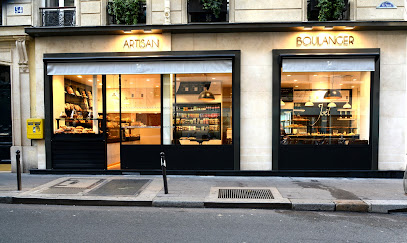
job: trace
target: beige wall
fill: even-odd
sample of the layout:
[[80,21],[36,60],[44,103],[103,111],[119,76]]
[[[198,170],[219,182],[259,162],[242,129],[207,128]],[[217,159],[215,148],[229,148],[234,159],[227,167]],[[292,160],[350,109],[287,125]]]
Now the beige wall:
[[[2,13],[6,15],[3,18],[3,25],[13,26],[24,25],[32,25],[32,1],[30,0],[17,0],[13,1],[8,1],[8,3],[3,5],[5,8]],[[22,7],[24,12],[20,13],[15,13],[15,7]]]
[[[272,49],[290,49],[339,48],[335,46],[313,47],[297,47],[296,37],[300,35],[320,35],[324,32],[303,32],[293,33],[288,32],[284,33],[243,33],[221,34],[173,34],[169,43],[171,51],[226,50],[241,50],[241,170],[271,170],[272,164]],[[406,162],[406,114],[405,110],[406,98],[406,34],[402,32],[384,31],[380,32],[329,32],[333,35],[346,34],[354,36],[354,45],[340,48],[381,48],[380,119],[379,164],[379,170],[401,170],[405,168]],[[114,40],[121,36],[87,36],[85,42],[83,37],[49,37],[36,39],[36,96],[37,116],[41,117],[44,113],[43,94],[43,64],[42,59],[44,53],[80,53],[120,51],[120,46]]]
[[405,20],[405,0],[392,0],[390,1],[398,7],[395,9],[376,9],[381,3],[385,1],[381,0],[355,0],[353,5],[355,6],[354,12],[355,16],[354,20],[359,21],[369,21],[376,20],[374,21],[393,20]]

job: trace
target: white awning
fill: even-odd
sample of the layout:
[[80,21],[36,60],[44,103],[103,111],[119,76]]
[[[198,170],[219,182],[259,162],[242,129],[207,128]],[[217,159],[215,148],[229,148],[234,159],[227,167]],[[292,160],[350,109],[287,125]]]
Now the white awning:
[[375,63],[374,58],[362,58],[360,59],[283,59],[282,68],[284,72],[328,72],[351,71],[375,71]]
[[89,75],[112,74],[170,74],[193,73],[232,73],[232,61],[228,60],[198,61],[168,61],[146,62],[98,62],[76,63],[49,63],[47,66],[47,75]]

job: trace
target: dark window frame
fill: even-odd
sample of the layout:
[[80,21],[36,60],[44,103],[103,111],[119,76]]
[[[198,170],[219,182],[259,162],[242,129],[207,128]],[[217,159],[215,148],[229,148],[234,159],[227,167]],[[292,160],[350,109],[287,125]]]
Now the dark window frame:
[[[240,51],[166,51],[164,52],[142,52],[138,53],[130,52],[94,53],[66,53],[44,54],[43,60],[44,64],[44,90],[45,114],[44,131],[46,151],[46,169],[53,169],[51,153],[52,149],[51,145],[53,132],[52,87],[52,76],[47,75],[47,63],[68,63],[118,61],[126,62],[133,61],[154,61],[185,60],[232,60],[232,110],[233,117],[232,120],[232,135],[233,157],[233,166],[234,170],[240,170],[240,64],[241,62]],[[150,145],[163,148],[167,146],[179,147],[180,146],[162,145]],[[99,74],[104,76],[104,74]]]
[[[375,60],[375,71],[371,73],[370,111],[370,122],[369,151],[371,158],[370,170],[378,170],[378,152],[379,130],[379,113],[380,91],[380,48],[372,48],[370,49],[276,49],[272,51],[273,62],[272,67],[273,72],[272,79],[272,135],[272,170],[281,170],[282,165],[280,161],[280,147],[282,146],[280,143],[280,114],[281,108],[280,104],[281,74],[282,60],[286,58],[294,58],[315,59],[317,58],[344,59],[373,57]],[[314,148],[322,145],[300,145],[305,148]],[[347,145],[351,147],[357,145]],[[333,147],[333,145],[325,145],[329,146]],[[350,170],[348,168],[344,170]]]

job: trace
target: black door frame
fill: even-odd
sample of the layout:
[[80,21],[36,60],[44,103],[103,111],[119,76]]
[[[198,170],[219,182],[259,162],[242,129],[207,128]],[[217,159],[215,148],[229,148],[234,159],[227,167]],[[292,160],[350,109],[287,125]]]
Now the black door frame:
[[[53,122],[52,95],[52,76],[47,76],[47,63],[73,63],[117,61],[127,62],[132,61],[151,61],[186,60],[232,60],[233,71],[232,74],[232,100],[233,104],[232,111],[233,116],[232,121],[232,133],[233,145],[229,146],[233,149],[233,163],[230,167],[235,170],[240,170],[240,64],[241,62],[240,51],[170,51],[166,52],[147,52],[137,53],[125,52],[103,53],[62,53],[44,54],[44,83],[45,105],[45,126],[44,131],[46,150],[46,165],[47,169],[53,169],[51,153],[52,149],[51,139],[53,134],[53,130],[52,126]],[[172,152],[168,149],[173,145],[161,145],[156,145],[157,149]],[[175,153],[182,148],[170,149]],[[104,124],[106,123],[105,119],[106,115],[104,115]],[[106,155],[104,163],[106,166]],[[104,109],[104,114],[107,112]]]
[[[272,170],[280,170],[281,165],[279,156],[281,144],[280,143],[280,112],[281,108],[280,104],[281,74],[282,60],[285,58],[293,58],[314,59],[318,58],[331,59],[336,59],[375,58],[375,70],[371,75],[370,109],[370,126],[369,151],[371,159],[371,163],[370,170],[378,170],[378,152],[379,130],[379,118],[380,84],[380,48],[372,48],[370,49],[276,49],[272,51],[273,64],[272,65],[273,72],[272,77],[272,135]],[[322,145],[312,146],[311,144],[310,148],[315,148]],[[325,145],[329,147],[333,145]],[[300,145],[303,146],[307,147],[307,145]]]

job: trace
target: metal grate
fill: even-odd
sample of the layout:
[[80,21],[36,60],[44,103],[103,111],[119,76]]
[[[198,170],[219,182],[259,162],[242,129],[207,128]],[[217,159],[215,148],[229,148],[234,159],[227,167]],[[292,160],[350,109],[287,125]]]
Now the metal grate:
[[219,189],[218,198],[240,199],[274,199],[274,198],[270,189]]

